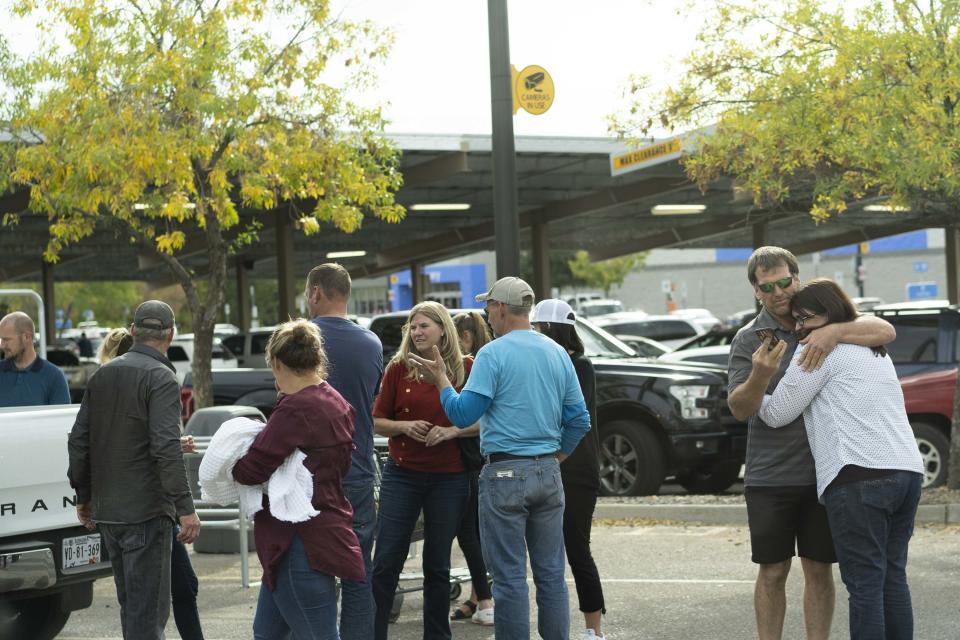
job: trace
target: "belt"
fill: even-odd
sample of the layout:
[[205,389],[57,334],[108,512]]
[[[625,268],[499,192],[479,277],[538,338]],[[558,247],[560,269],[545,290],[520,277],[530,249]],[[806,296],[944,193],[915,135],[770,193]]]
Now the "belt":
[[532,455],[519,455],[502,452],[497,452],[487,455],[487,463],[493,463],[511,460],[536,460],[550,458],[554,458],[556,454],[553,452],[544,454]]

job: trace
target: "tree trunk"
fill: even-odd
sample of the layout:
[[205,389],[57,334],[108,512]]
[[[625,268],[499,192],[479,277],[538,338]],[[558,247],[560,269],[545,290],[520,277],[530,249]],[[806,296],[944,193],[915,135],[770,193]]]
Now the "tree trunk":
[[[950,446],[949,464],[947,480],[947,487],[950,489],[960,489],[960,377],[958,377],[958,383],[956,387],[953,405]],[[960,376],[960,369],[958,369],[958,376]]]
[[194,407],[198,409],[214,405],[214,401],[211,365],[213,334],[219,312],[225,300],[226,276],[227,272],[226,263],[227,257],[226,244],[217,229],[215,238],[208,228],[208,263],[210,268],[209,287],[204,301],[191,308],[194,333],[194,354],[192,364]]

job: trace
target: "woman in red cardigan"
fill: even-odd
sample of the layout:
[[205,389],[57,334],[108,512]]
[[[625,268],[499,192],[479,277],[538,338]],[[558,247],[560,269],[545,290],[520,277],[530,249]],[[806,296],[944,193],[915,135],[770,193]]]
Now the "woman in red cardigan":
[[401,347],[388,366],[373,410],[375,430],[379,435],[389,436],[390,459],[385,464],[382,475],[378,533],[375,550],[372,584],[377,609],[374,640],[387,640],[389,616],[400,573],[407,555],[412,534],[421,509],[424,517],[423,590],[424,640],[451,639],[449,619],[449,575],[451,547],[468,500],[469,484],[457,438],[478,435],[478,424],[461,430],[450,423],[440,403],[438,390],[434,385],[421,380],[405,364],[412,351],[432,359],[434,345],[438,348],[447,367],[449,378],[457,389],[462,388],[473,361],[461,355],[457,331],[447,309],[434,301],[417,304],[410,312],[404,329]]
[[320,514],[298,523],[277,520],[271,513],[267,495],[263,499],[263,509],[255,517],[255,539],[258,556],[264,572],[254,623],[254,639],[261,640],[286,638],[291,631],[293,637],[338,640],[335,576],[361,582],[365,577],[359,544],[352,527],[352,508],[343,491],[342,481],[350,466],[354,425],[354,409],[325,381],[327,365],[318,326],[301,319],[281,324],[270,338],[266,351],[281,397],[267,423],[248,451],[233,467],[233,478],[244,485],[258,485],[267,481],[289,456],[299,449],[307,456],[303,463],[313,475],[312,505]]

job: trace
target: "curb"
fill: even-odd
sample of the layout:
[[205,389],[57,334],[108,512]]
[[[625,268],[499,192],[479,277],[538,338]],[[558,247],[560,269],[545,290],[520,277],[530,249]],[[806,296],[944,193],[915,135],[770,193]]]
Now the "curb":
[[[713,525],[747,525],[747,512],[745,504],[727,505],[701,505],[685,504],[663,505],[619,503],[597,503],[594,513],[594,518],[615,520],[632,518],[699,523]],[[919,505],[916,517],[916,524],[960,524],[960,504],[941,504],[939,505]]]

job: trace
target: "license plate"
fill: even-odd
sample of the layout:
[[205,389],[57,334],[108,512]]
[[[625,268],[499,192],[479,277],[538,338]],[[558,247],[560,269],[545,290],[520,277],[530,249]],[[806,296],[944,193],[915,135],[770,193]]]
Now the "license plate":
[[101,538],[99,534],[92,534],[78,537],[66,538],[62,541],[62,566],[64,570],[76,567],[97,564],[101,561]]

